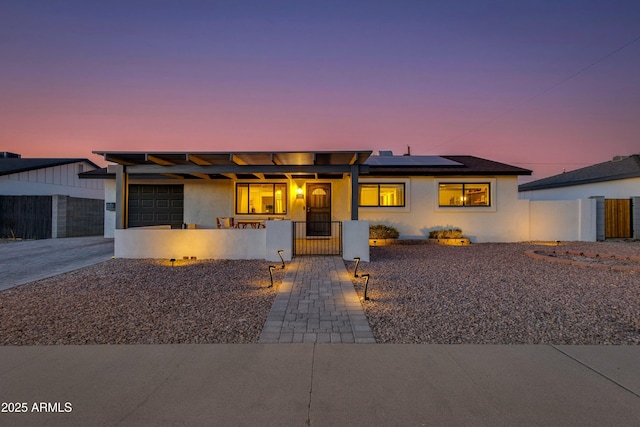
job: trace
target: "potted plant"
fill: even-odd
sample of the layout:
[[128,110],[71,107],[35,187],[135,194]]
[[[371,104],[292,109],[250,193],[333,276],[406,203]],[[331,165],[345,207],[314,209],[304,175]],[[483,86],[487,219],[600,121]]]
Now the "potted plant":
[[462,230],[457,228],[447,228],[445,229],[441,229],[430,231],[429,235],[429,239],[435,243],[439,244],[448,245],[461,246],[468,245],[471,241],[467,238],[463,237]]
[[394,243],[399,236],[399,232],[393,227],[385,225],[379,224],[381,225],[371,225],[369,228],[369,246],[383,246],[388,245]]

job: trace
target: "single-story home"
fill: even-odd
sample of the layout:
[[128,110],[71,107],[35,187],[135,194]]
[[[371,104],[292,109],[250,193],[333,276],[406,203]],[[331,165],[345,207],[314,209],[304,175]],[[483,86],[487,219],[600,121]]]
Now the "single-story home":
[[595,199],[597,204],[597,236],[599,241],[608,238],[640,238],[640,153],[629,156],[616,156],[611,160],[527,183],[519,186],[519,198],[534,201],[554,201],[584,199]]
[[78,174],[95,170],[100,167],[86,158],[24,158],[19,154],[0,151],[0,237],[41,238],[72,237],[102,234],[104,227],[104,199],[105,195],[104,182],[100,180],[81,180]]
[[346,259],[358,256],[364,261],[369,259],[368,224],[384,224],[397,228],[401,238],[427,238],[430,230],[455,226],[474,242],[509,242],[529,240],[528,203],[518,201],[518,176],[532,174],[529,170],[472,156],[396,155],[387,150],[373,156],[371,151],[342,151],[256,152],[133,152],[95,151],[114,165],[84,176],[94,178],[105,178],[105,237],[115,237],[115,253],[116,257],[147,258],[252,258],[278,260],[281,254],[286,260],[298,254],[335,251]]

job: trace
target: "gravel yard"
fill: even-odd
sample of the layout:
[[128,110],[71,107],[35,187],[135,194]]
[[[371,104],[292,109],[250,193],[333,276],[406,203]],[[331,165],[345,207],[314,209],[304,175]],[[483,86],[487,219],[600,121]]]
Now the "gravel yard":
[[[640,257],[640,242],[607,242],[603,243],[568,243],[553,247],[531,244],[478,244],[465,247],[426,245],[397,245],[371,248],[372,263],[360,263],[359,272],[372,274],[368,292],[370,300],[362,302],[378,343],[599,344],[640,344],[640,273],[605,270],[536,260],[526,256],[525,251],[567,250]],[[176,261],[174,268],[167,261],[115,259],[101,264],[0,292],[0,345],[210,343],[248,343],[257,341],[277,291],[269,286],[268,263],[263,261]],[[284,270],[276,269],[273,274],[276,284],[283,280]],[[362,279],[354,279],[356,290],[362,296]],[[354,262],[347,262],[348,271],[353,272]]]
[[[371,263],[359,265],[359,273],[371,274],[368,291],[369,301],[362,301],[377,343],[553,344],[640,344],[640,273],[603,270],[531,259],[523,254],[527,250],[567,250],[640,257],[640,242],[580,243],[576,242],[554,247],[530,244],[479,244],[466,247],[453,247],[433,245],[399,245],[371,248]],[[363,280],[353,279],[360,297],[363,293]],[[347,267],[352,273],[354,264],[348,261]]]
[[[115,259],[104,263],[0,292],[0,345],[107,344],[223,343],[248,343],[257,341],[276,294],[275,288],[269,288],[268,262],[260,261],[176,261],[173,268],[167,261]],[[280,282],[285,274],[277,268],[274,272],[274,281]]]

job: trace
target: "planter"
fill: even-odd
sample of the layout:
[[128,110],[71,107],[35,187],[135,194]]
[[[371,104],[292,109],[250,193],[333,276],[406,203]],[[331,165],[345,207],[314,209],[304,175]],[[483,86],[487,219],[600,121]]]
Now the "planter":
[[440,239],[428,239],[432,242],[436,244],[442,245],[459,246],[467,246],[471,243],[469,238],[442,238]]
[[394,244],[396,243],[397,239],[393,238],[381,239],[371,239],[370,237],[369,242],[369,246],[373,247],[380,246],[385,246],[389,245]]

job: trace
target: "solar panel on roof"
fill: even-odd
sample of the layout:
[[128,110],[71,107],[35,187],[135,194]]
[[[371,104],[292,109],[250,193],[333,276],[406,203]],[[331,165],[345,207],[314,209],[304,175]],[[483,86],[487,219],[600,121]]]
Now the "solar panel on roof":
[[418,167],[430,167],[463,166],[463,164],[440,156],[370,156],[365,163],[366,164],[372,166],[395,166]]

